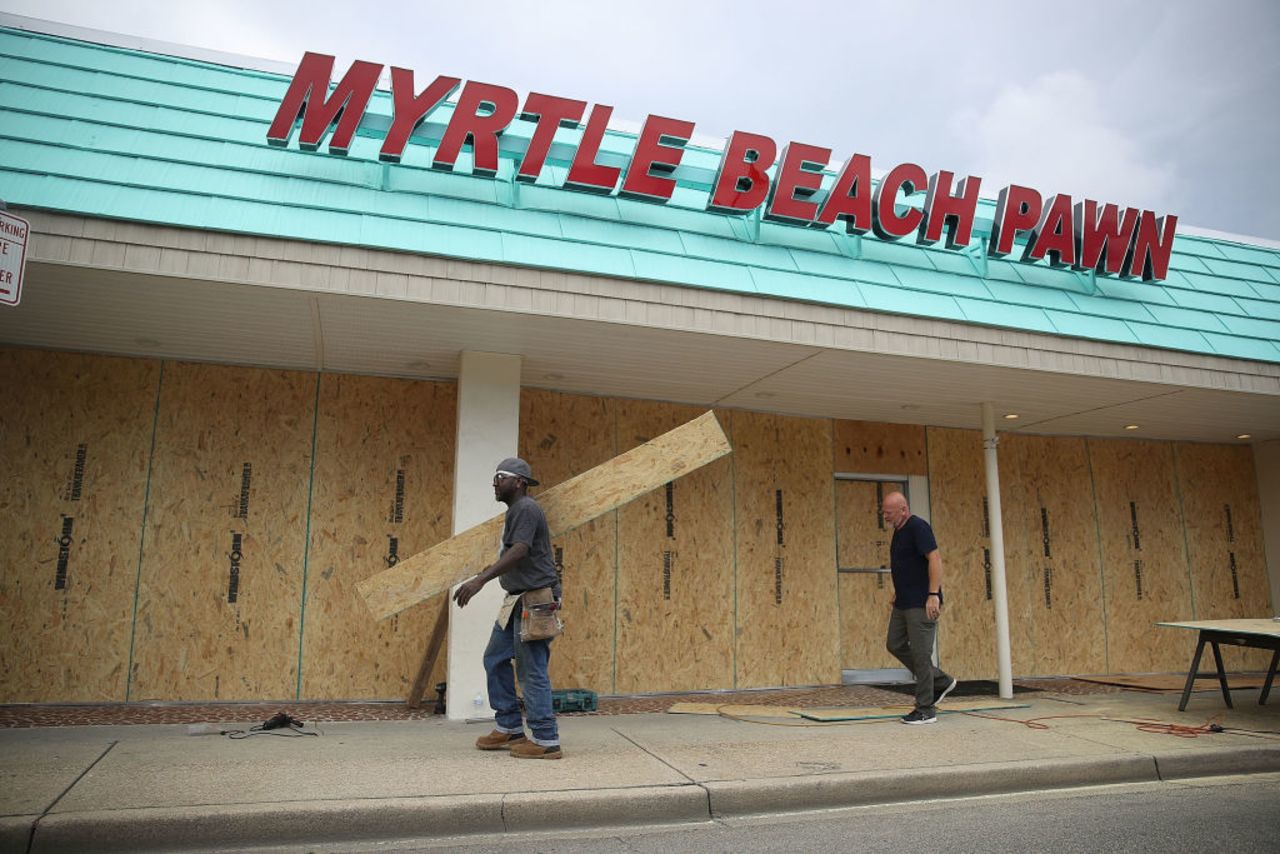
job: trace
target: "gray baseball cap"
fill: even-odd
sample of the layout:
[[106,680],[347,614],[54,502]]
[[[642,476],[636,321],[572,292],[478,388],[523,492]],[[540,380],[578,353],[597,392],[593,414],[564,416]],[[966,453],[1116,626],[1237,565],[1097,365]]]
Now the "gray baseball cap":
[[498,464],[496,471],[517,476],[523,479],[531,486],[537,486],[540,482],[533,478],[529,464],[521,458],[506,458]]

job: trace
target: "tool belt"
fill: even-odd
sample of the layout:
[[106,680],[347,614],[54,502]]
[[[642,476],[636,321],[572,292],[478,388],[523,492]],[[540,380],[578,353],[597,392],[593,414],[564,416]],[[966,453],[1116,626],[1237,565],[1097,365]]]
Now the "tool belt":
[[563,630],[563,623],[559,617],[560,602],[556,600],[552,588],[547,587],[524,592],[521,597],[520,640],[524,642],[539,640],[550,640],[560,635]]

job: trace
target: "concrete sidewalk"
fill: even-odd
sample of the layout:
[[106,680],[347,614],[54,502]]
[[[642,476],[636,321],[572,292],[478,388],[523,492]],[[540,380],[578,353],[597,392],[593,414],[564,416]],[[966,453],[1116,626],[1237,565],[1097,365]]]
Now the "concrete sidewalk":
[[0,846],[4,852],[191,850],[318,844],[647,824],[706,822],[715,818],[1063,787],[1280,771],[1280,735],[1225,732],[1186,738],[1139,731],[1135,725],[1105,718],[1152,719],[1196,727],[1212,717],[1228,729],[1280,732],[1280,704],[1257,706],[1257,690],[1233,691],[1236,709],[1227,711],[1218,693],[1196,693],[1186,713],[1176,712],[1178,697],[1130,692],[1084,696],[1038,695],[1027,708],[989,713],[1019,720],[1068,715],[1043,721],[1048,729],[960,714],[943,714],[935,726],[905,727],[895,720],[834,725],[774,726],[720,717],[660,714],[561,717],[563,761],[522,761],[471,746],[489,726],[440,720],[320,724],[318,737],[291,738],[259,735],[238,741],[215,735],[191,736],[182,724],[0,730]]

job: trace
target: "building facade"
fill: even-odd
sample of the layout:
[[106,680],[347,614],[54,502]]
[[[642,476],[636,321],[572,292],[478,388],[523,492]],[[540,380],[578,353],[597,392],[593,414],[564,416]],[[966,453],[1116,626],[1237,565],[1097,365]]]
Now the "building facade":
[[[679,133],[601,131],[589,165],[617,170],[607,193],[575,171],[595,119],[544,137],[546,163],[522,175],[539,138],[527,107],[485,151],[483,133],[448,141],[469,89],[408,126],[392,91],[373,90],[346,143],[336,100],[311,87],[304,110],[289,105],[297,70],[7,17],[0,21],[0,198],[31,226],[20,302],[0,308],[0,450],[8,534],[0,547],[0,606],[12,634],[0,657],[0,702],[399,698],[407,692],[444,602],[435,600],[375,623],[353,589],[357,582],[498,512],[489,484],[494,462],[518,452],[550,487],[713,408],[734,445],[733,454],[558,539],[568,625],[553,654],[553,683],[611,694],[839,683],[843,673],[886,668],[887,536],[877,499],[896,487],[934,524],[945,561],[947,605],[937,654],[962,679],[997,675],[994,605],[1000,596],[981,428],[984,404],[999,422],[999,484],[1013,673],[1031,675],[1180,670],[1190,643],[1153,628],[1158,620],[1272,615],[1280,581],[1280,249],[1252,240],[1179,232],[1148,282],[1141,250],[1128,276],[1021,254],[1039,238],[1019,230],[1006,254],[991,252],[1007,212],[984,198],[955,246],[882,233],[885,218],[919,209],[924,187],[879,211],[874,229],[794,227],[773,200],[742,213],[713,205],[730,151],[673,141]],[[498,596],[493,589],[449,619],[448,652],[431,679],[448,680],[451,715],[484,709],[479,655]],[[785,192],[785,202],[835,198],[843,170],[827,167],[815,192]],[[305,123],[335,105],[318,138]],[[640,181],[631,165],[645,149],[653,156]]]

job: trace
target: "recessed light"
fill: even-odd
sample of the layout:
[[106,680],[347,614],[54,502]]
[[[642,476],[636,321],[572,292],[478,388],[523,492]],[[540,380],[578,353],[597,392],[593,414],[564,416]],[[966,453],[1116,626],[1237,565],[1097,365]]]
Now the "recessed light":
[[1252,438],[1251,434],[1247,433],[1237,434],[1236,438],[1241,440],[1248,439]]
[[1135,424],[1129,424],[1124,426],[1124,430],[1131,431],[1139,429],[1139,425]]
[[134,343],[139,346],[147,348],[156,348],[161,346],[161,342],[153,338],[147,337],[139,337],[134,339]]
[[761,392],[756,392],[754,396],[761,399],[770,399],[776,397],[775,393],[767,391],[759,391]]
[[564,375],[560,373],[554,372],[548,372],[543,375],[546,380],[554,381],[558,381],[564,379]]
[[1002,417],[1006,420],[1016,420],[1021,416],[1016,413],[1007,413]]
[[919,405],[913,404],[905,404],[901,406],[901,410],[908,411],[914,411],[920,409]]
[[405,367],[410,370],[415,371],[420,371],[428,369],[430,367],[430,363],[424,360],[415,360],[406,363]]

